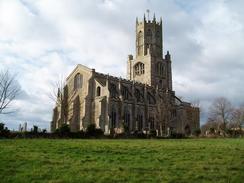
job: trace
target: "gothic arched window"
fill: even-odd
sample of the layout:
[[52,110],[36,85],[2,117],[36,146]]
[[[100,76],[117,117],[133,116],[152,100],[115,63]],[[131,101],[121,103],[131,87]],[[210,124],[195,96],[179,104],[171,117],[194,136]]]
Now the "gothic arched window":
[[151,29],[148,29],[147,32],[147,40],[150,44],[152,40],[152,33]]
[[82,87],[82,75],[79,73],[75,75],[74,82],[74,90],[78,89]]
[[148,103],[151,104],[156,104],[156,101],[152,94],[148,92],[147,95]]
[[101,94],[101,87],[99,85],[97,88],[96,96],[100,96]]
[[156,33],[156,37],[159,38],[160,38],[160,31],[157,31]]
[[156,67],[158,75],[163,76],[165,71],[164,70],[164,65],[160,62],[158,62],[157,65],[157,67]]
[[141,100],[141,94],[140,90],[136,88],[135,91],[135,95],[137,102],[140,102]]
[[143,52],[143,34],[141,30],[138,34],[138,43],[137,47],[138,51],[138,55],[141,55]]
[[137,114],[138,128],[139,131],[142,131],[143,127],[143,116],[141,112]]
[[159,80],[159,88],[163,88],[163,81],[161,80]]
[[111,128],[115,128],[116,127],[116,123],[117,119],[116,120],[117,116],[116,110],[113,106],[111,113]]
[[138,46],[142,45],[143,43],[143,34],[141,30],[138,34]]
[[116,98],[117,96],[117,88],[115,84],[113,83],[110,84],[109,92],[110,90],[110,94],[112,98]]
[[122,87],[122,95],[125,100],[128,100],[129,98],[129,91],[127,87],[123,86]]
[[140,75],[145,73],[145,68],[143,63],[140,62],[138,63],[134,66],[134,69],[135,75]]
[[130,126],[130,113],[128,109],[126,108],[125,107],[124,114],[124,121],[125,125],[129,130]]
[[149,117],[150,129],[155,129],[155,123],[153,115],[150,115]]

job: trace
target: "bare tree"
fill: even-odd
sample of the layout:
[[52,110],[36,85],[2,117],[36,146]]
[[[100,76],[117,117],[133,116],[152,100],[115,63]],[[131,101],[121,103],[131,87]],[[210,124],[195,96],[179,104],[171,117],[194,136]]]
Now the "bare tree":
[[59,79],[51,84],[51,91],[49,97],[50,99],[56,103],[56,105],[61,105],[63,98],[63,89],[65,86],[65,79],[64,81],[63,77],[60,77]]
[[232,126],[236,128],[240,128],[239,129],[242,134],[242,127],[244,124],[244,107],[242,106],[238,107],[240,108],[236,108],[233,110],[232,117]]
[[213,120],[212,121],[218,122],[219,124],[219,126],[224,126],[222,127],[224,131],[225,133],[226,131],[226,126],[229,121],[230,121],[231,115],[233,110],[231,102],[227,99],[223,97],[220,97],[215,99],[209,109],[209,118]]
[[10,74],[8,70],[2,70],[4,71],[0,71],[0,114],[5,114],[13,112],[14,111],[9,111],[8,109],[10,105],[16,97],[20,92],[20,87],[17,83],[15,79],[15,76]]
[[198,99],[196,99],[192,101],[191,104],[192,107],[196,107],[200,109],[200,100]]
[[72,102],[72,97],[70,97],[68,92],[68,88],[65,81],[61,76],[58,80],[52,84],[52,86],[50,94],[50,99],[52,99],[56,104],[55,108],[58,108],[62,111],[58,111],[61,113],[61,123],[63,124],[67,122],[68,118],[68,114],[70,109],[71,109],[70,107],[73,101]]

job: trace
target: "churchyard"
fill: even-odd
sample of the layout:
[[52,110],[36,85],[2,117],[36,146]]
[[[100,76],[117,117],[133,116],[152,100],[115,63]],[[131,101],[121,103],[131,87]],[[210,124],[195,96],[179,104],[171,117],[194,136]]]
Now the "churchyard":
[[112,139],[108,140],[104,140],[65,139],[30,139],[0,140],[0,182],[84,182],[180,182],[243,182],[244,178],[244,138],[232,139],[218,138],[220,139],[168,139],[158,140],[154,139],[130,140],[118,140]]

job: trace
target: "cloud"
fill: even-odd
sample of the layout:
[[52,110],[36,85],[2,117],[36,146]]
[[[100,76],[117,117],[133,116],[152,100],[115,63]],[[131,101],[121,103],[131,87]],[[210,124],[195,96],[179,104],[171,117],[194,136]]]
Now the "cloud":
[[157,0],[97,0],[93,1],[87,0],[80,1],[76,0],[44,0],[40,1],[24,0],[1,0],[0,5],[0,69],[7,68],[16,74],[25,95],[17,99],[13,105],[19,108],[15,115],[7,116],[0,116],[10,128],[17,128],[19,123],[26,121],[31,125],[36,124],[44,128],[49,128],[53,104],[49,97],[52,82],[56,81],[61,76],[67,76],[77,64],[84,64],[101,72],[124,77],[126,76],[126,65],[127,55],[135,52],[135,17],[142,18],[147,8],[156,13],[157,18],[163,16],[164,46],[164,51],[169,50],[172,55],[173,81],[175,93],[189,101],[199,99],[202,107],[202,123],[206,119],[207,109],[213,99],[218,96],[228,96],[236,106],[244,100],[242,94],[244,90],[242,79],[244,75],[244,56],[243,52],[244,36],[243,28],[244,24],[243,2],[241,0],[231,1],[218,0],[214,1],[206,0],[190,1],[168,0],[163,1]]

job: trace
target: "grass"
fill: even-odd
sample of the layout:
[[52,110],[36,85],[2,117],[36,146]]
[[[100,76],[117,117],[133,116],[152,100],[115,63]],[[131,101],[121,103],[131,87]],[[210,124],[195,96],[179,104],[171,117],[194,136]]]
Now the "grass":
[[155,140],[63,140],[41,139],[20,139],[16,140],[0,140],[0,183],[9,182],[61,182],[107,182],[186,182],[243,182],[244,178],[244,139],[209,139]]

